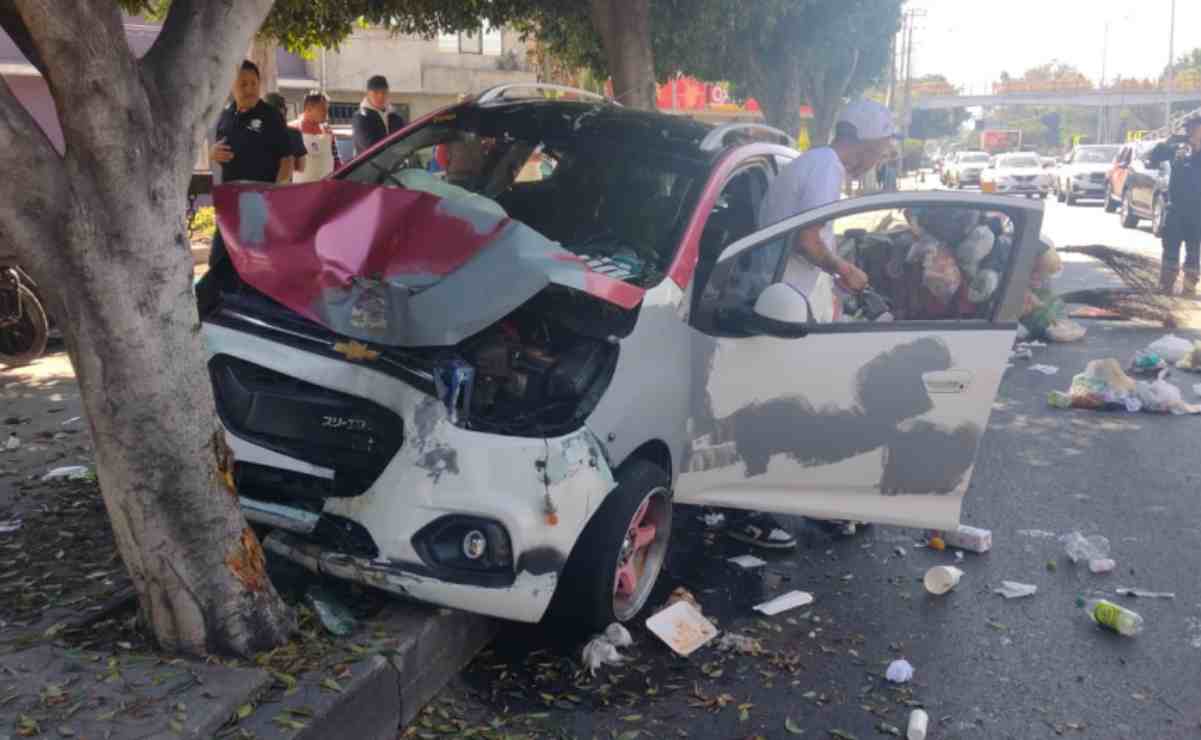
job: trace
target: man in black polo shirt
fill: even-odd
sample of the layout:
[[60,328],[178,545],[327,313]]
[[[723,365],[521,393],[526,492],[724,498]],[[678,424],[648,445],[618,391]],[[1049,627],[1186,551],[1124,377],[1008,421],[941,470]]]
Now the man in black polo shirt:
[[292,174],[292,146],[285,122],[280,113],[261,100],[259,92],[260,80],[258,67],[250,61],[244,61],[232,89],[234,102],[221,113],[216,132],[217,142],[211,149],[211,159],[221,165],[221,182],[244,180],[274,183],[290,182]]
[[1161,290],[1168,295],[1173,293],[1180,268],[1180,254],[1182,244],[1187,249],[1184,264],[1183,295],[1195,298],[1201,275],[1201,117],[1192,117],[1184,123],[1184,135],[1172,137],[1154,148],[1149,157],[1152,167],[1157,169],[1163,162],[1171,162],[1168,206],[1163,227],[1162,246]]

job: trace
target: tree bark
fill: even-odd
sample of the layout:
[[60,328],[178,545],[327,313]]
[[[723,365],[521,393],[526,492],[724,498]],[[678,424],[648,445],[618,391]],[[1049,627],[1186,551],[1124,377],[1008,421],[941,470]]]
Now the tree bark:
[[816,146],[829,143],[837,118],[857,69],[860,54],[857,49],[853,49],[847,67],[841,71],[828,62],[815,64],[807,74],[802,75],[801,88],[813,111],[814,118],[813,129],[813,140]]
[[250,46],[247,57],[258,66],[260,74],[260,90],[263,95],[278,90],[278,64],[276,54],[278,44],[273,40],[256,34]]
[[[803,101],[799,68],[787,64],[784,68],[776,70],[770,80],[764,81],[761,91],[756,91],[755,97],[761,106],[766,123],[789,134],[795,142],[802,125],[799,111]],[[813,144],[820,146],[826,141],[814,138]]]
[[648,110],[656,109],[656,85],[650,29],[650,0],[590,0],[592,23],[602,42],[613,83],[614,97],[625,106]]
[[[78,1],[67,14],[54,0],[14,0],[18,18],[44,63],[66,141],[65,155],[58,156],[6,86],[0,86],[0,165],[11,174],[30,170],[28,178],[8,177],[0,184],[0,198],[23,207],[0,209],[0,236],[34,272],[62,326],[95,447],[98,477],[119,550],[138,592],[142,615],[166,651],[249,655],[288,639],[294,621],[265,575],[263,551],[223,480],[229,464],[207,374],[192,286],[192,261],[184,221],[187,187],[199,137],[228,91],[236,61],[270,8],[270,0],[174,0],[160,38],[142,61],[134,59],[126,43],[121,15],[114,0]],[[176,79],[191,93],[177,98]],[[15,21],[0,15],[5,31]]]

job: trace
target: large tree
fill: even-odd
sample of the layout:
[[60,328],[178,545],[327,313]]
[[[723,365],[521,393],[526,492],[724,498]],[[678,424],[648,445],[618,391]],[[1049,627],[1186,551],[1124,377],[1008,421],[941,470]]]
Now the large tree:
[[[59,321],[75,371],[95,448],[98,477],[120,552],[138,593],[142,614],[164,649],[180,652],[250,654],[288,638],[294,620],[265,575],[263,549],[244,519],[228,485],[227,452],[215,413],[192,289],[192,260],[185,226],[186,194],[198,144],[226,99],[237,65],[258,30],[291,48],[337,44],[361,19],[424,35],[476,27],[484,20],[500,23],[540,7],[538,0],[115,0],[74,0],[68,9],[60,0],[0,0],[0,26],[44,76],[56,106],[65,148],[59,152],[0,77],[0,203],[0,251],[12,251],[45,290],[51,312]],[[164,27],[150,50],[140,59],[131,52],[124,34],[122,11],[159,14]]]

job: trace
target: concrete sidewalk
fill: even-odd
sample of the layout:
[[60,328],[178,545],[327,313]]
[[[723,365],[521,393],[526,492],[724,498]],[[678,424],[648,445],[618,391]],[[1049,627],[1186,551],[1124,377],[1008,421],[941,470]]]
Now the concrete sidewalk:
[[102,737],[114,740],[154,737],[230,737],[389,740],[495,635],[494,622],[475,615],[423,606],[397,603],[387,607],[378,617],[358,623],[354,634],[338,640],[335,671],[288,675],[236,661],[196,661],[133,653],[112,654],[74,649],[50,640],[0,657],[0,738],[25,736]]

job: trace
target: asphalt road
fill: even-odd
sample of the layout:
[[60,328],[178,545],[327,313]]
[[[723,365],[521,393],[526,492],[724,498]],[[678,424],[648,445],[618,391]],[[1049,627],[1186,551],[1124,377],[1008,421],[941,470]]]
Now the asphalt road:
[[[1197,441],[1201,436],[1201,418],[1050,410],[1046,392],[1065,388],[1089,359],[1113,356],[1125,362],[1133,352],[1165,333],[1154,327],[1090,321],[1085,342],[1039,349],[1034,361],[1060,367],[1053,377],[1033,372],[1021,361],[1007,372],[979,457],[962,521],[993,530],[994,550],[984,555],[967,553],[960,566],[966,573],[959,589],[944,598],[926,595],[919,578],[931,565],[956,563],[952,553],[914,547],[922,532],[873,526],[852,537],[834,535],[803,519],[790,522],[801,546],[756,571],[742,571],[724,560],[748,549],[704,530],[692,509],[679,507],[667,573],[650,604],[657,607],[677,584],[691,590],[720,628],[759,637],[764,652],[756,655],[723,654],[708,646],[686,660],[674,656],[639,624],[635,624],[631,664],[590,677],[578,672],[581,639],[562,628],[512,626],[445,691],[426,725],[412,731],[432,735],[441,715],[455,718],[459,727],[490,727],[509,736],[649,738],[685,736],[697,738],[886,737],[890,726],[904,729],[911,706],[925,705],[932,719],[930,738],[1201,738],[1201,518]],[[1157,256],[1159,247],[1147,230],[1125,230],[1098,206],[1068,207],[1049,201],[1045,233],[1059,244],[1105,243]],[[1077,597],[1106,596],[1140,612],[1147,622],[1144,634],[1128,639],[1099,630],[1076,606]],[[1104,576],[1070,564],[1055,537],[1073,530],[1109,537],[1119,570]],[[814,593],[814,606],[759,620],[750,606],[794,588]],[[1061,278],[1062,289],[1095,285],[1108,278],[1091,260],[1072,261]],[[913,683],[898,688],[882,679],[888,662],[903,656],[917,669]],[[1009,602],[991,591],[1004,579],[1038,585],[1036,596]],[[1133,600],[1113,595],[1119,585],[1176,593],[1175,600]],[[1199,376],[1174,377],[1189,400]]]

